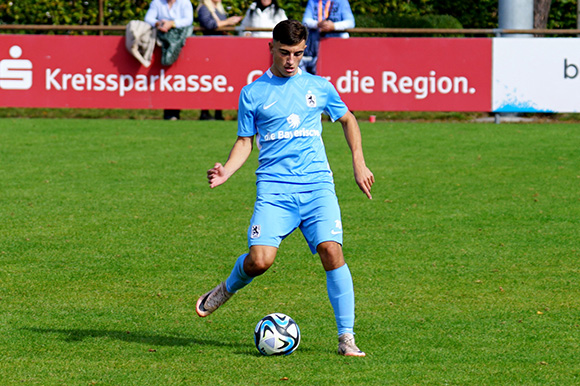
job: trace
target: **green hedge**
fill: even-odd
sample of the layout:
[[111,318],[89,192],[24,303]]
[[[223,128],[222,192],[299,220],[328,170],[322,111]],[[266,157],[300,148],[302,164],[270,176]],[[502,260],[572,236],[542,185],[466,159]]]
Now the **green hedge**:
[[[376,16],[364,15],[355,16],[357,27],[366,28],[453,28],[451,29],[463,28],[460,22],[454,17],[447,15],[429,15],[419,16],[405,15],[401,16],[395,15],[380,15]],[[463,36],[459,34],[450,35],[424,34],[426,35],[417,34],[383,34],[357,33],[351,36],[369,37],[378,36],[396,36],[400,37],[405,36],[415,37],[422,36],[444,36],[448,37],[453,36]]]
[[[497,0],[481,0],[477,1],[449,0],[351,0],[350,4],[360,26],[373,23],[370,19],[376,18],[375,26],[436,25],[440,27],[445,24],[462,26],[466,28],[497,28]],[[1,0],[0,5],[0,23],[5,24],[82,25],[98,25],[98,0]],[[104,25],[123,25],[131,20],[143,18],[148,8],[150,0],[105,0],[104,5]],[[553,0],[548,24],[548,28],[576,28],[576,0]],[[290,18],[301,20],[307,0],[280,0],[280,3]],[[223,0],[225,6],[231,14],[244,15],[251,0]],[[432,15],[448,15],[452,17],[447,19]],[[195,8],[199,0],[191,0]]]

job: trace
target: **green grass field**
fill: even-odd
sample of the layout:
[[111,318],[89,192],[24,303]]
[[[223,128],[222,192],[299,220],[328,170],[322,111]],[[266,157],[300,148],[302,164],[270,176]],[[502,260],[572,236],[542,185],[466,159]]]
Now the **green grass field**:
[[[555,385],[580,385],[580,221],[580,129],[574,124],[490,124],[459,122],[428,123],[402,122],[361,123],[367,163],[376,176],[372,202],[353,183],[350,155],[339,125],[326,123],[324,135],[343,213],[345,253],[354,278],[357,303],[357,343],[367,354],[367,358],[345,358],[337,355],[334,317],[326,295],[325,276],[317,256],[312,256],[298,231],[283,243],[274,266],[209,318],[197,318],[194,309],[195,299],[227,276],[236,257],[246,249],[245,232],[253,209],[256,155],[225,185],[210,191],[204,172],[217,161],[224,162],[236,136],[235,122],[51,119],[4,119],[0,119],[0,385]],[[259,319],[272,311],[292,315],[302,330],[302,343],[296,352],[288,357],[261,357],[253,345],[253,328]]]

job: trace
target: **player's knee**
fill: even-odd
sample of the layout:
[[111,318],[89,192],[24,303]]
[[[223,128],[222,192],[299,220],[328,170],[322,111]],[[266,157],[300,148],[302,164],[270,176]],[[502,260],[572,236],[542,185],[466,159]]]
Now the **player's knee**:
[[270,268],[274,261],[276,253],[276,249],[273,250],[261,248],[252,249],[249,254],[244,263],[244,269],[247,274],[251,276],[257,276],[262,274]]
[[323,242],[321,243],[317,246],[317,250],[320,255],[325,257],[327,256],[331,258],[336,257],[342,256],[342,248],[341,244],[338,243],[333,241],[327,241],[329,242]]
[[324,242],[319,244],[317,248],[317,252],[319,253],[323,266],[326,271],[332,270],[340,267],[345,264],[344,258],[342,250],[342,246],[338,243],[334,242]]

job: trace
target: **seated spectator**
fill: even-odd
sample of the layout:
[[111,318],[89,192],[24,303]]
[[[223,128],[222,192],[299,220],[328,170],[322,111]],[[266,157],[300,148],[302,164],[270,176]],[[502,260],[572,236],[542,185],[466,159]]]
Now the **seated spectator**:
[[[226,32],[216,30],[219,28],[229,26],[234,26],[242,20],[242,16],[234,16],[228,17],[221,0],[201,0],[197,10],[198,18],[200,25],[203,29],[203,35],[222,35]],[[213,119],[208,110],[202,110],[201,113],[200,120],[209,120]],[[223,115],[221,110],[215,110],[215,120],[223,120]]]
[[153,27],[157,28],[157,39],[161,41],[162,47],[162,65],[170,65],[176,60],[184,45],[187,37],[191,36],[193,29],[193,8],[190,0],[153,0],[150,5],[145,17],[145,21]]
[[[242,29],[245,29],[249,27],[256,28],[264,28],[273,29],[280,21],[287,20],[287,17],[285,11],[279,7],[277,0],[257,0],[251,4],[241,24]],[[246,36],[272,38],[272,33],[269,31],[242,31],[242,36]]]
[[[190,0],[152,0],[144,20],[153,27],[157,29],[157,39],[161,44],[162,50],[161,65],[171,65],[176,61],[186,41],[187,37],[191,36],[193,31],[193,7]],[[176,120],[180,118],[180,110],[170,109],[172,110],[164,110],[164,119],[169,120]]]
[[349,34],[345,30],[355,27],[355,20],[348,0],[308,0],[302,22],[309,29],[309,33],[306,50],[302,61],[300,64],[301,68],[312,74],[316,74],[316,69],[319,41],[320,37],[335,37],[348,38]]

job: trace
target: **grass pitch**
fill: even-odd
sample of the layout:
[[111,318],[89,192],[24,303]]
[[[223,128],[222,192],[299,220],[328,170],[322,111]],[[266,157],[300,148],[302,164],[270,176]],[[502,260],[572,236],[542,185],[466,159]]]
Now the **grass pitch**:
[[[204,173],[217,161],[224,162],[236,136],[235,122],[32,119],[0,119],[0,384],[5,385],[572,385],[580,383],[580,278],[578,264],[580,256],[580,130],[572,124],[361,123],[366,159],[377,180],[369,202],[353,181],[350,155],[339,124],[325,123],[324,135],[343,213],[345,254],[355,280],[358,344],[369,355],[363,359],[337,356],[334,318],[326,295],[325,276],[317,256],[312,256],[298,231],[283,243],[274,266],[209,318],[198,319],[193,308],[197,298],[227,276],[236,257],[246,250],[245,231],[251,215],[255,191],[256,152],[227,184],[210,191]],[[261,357],[253,346],[252,333],[258,320],[272,311],[292,315],[302,330],[302,343],[295,353],[287,357]]]

